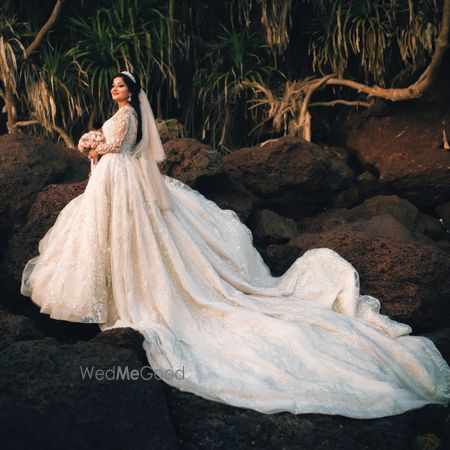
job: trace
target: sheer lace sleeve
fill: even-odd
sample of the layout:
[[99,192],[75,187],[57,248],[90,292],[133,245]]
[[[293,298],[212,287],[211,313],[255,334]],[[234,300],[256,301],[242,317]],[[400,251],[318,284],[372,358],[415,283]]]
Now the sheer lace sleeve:
[[125,136],[130,125],[130,122],[132,119],[134,108],[125,106],[120,108],[117,112],[111,119],[113,122],[111,133],[105,134],[107,142],[98,145],[96,149],[99,155],[111,152],[118,153],[123,142]]

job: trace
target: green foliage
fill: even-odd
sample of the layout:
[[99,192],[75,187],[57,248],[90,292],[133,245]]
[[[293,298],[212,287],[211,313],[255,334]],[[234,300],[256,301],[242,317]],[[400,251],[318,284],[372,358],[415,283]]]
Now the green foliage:
[[[312,57],[312,67],[323,74],[333,72],[342,77],[349,71],[366,83],[376,83],[383,86],[394,78],[401,65],[413,73],[425,64],[427,56],[432,52],[432,45],[438,32],[436,13],[438,9],[435,0],[406,1],[390,0],[338,0],[330,2],[317,2],[313,8],[313,16],[305,32],[309,35],[309,52]],[[362,69],[362,74],[357,70],[358,66]]]
[[169,80],[165,87],[173,87],[176,83],[172,59],[173,38],[172,33],[173,20],[171,14],[173,2],[160,2],[159,9],[154,1],[129,1],[119,0],[114,8],[100,8],[91,16],[86,18],[79,16],[68,19],[68,27],[72,33],[72,38],[75,45],[67,51],[79,65],[81,74],[84,78],[88,86],[88,93],[100,111],[105,112],[110,110],[111,103],[110,96],[110,84],[114,75],[124,69],[134,71],[141,77],[146,91],[149,83],[155,80]]
[[224,145],[231,118],[234,112],[239,111],[239,103],[247,101],[246,88],[246,82],[262,82],[267,81],[275,69],[265,57],[267,45],[263,43],[259,33],[248,29],[238,32],[228,29],[222,25],[221,30],[211,43],[207,43],[207,51],[202,61],[201,67],[194,75],[193,87],[198,93],[198,99],[203,112],[204,121],[202,131],[203,140],[207,132],[211,131],[211,139],[215,145],[215,137],[220,133],[220,140],[218,145]]
[[[41,65],[35,77],[27,82],[30,100],[30,108],[33,116],[45,123],[51,121],[54,125],[58,124],[64,128],[70,128],[72,123],[89,107],[85,97],[81,95],[76,84],[74,87],[74,80],[79,80],[79,74],[80,68],[77,62],[72,57],[69,51],[65,51],[59,46],[53,47],[50,42],[41,49],[40,55]],[[50,105],[52,109],[47,109]]]
[[28,23],[19,21],[16,16],[6,17],[0,14],[0,77],[3,87],[8,86],[17,96],[17,88],[19,76],[19,71],[20,67],[17,60],[24,54],[25,49],[20,39],[20,34],[27,34],[29,31]]
[[[401,84],[401,76],[415,76],[428,63],[438,30],[442,0],[209,0],[101,0],[65,2],[60,19],[35,52],[25,61],[24,52],[53,7],[54,0],[33,0],[18,3],[7,0],[0,6],[0,88],[10,87],[17,97],[18,119],[36,118],[45,124],[63,126],[76,140],[89,124],[100,123],[113,111],[109,87],[112,77],[121,70],[131,70],[139,75],[158,117],[177,117],[184,125],[187,134],[224,148],[251,144],[261,137],[248,132],[257,128],[269,138],[275,129],[268,129],[265,117],[269,103],[260,102],[249,108],[254,93],[248,89],[249,83],[256,83],[267,98],[275,100],[277,92],[285,96],[291,83],[315,74],[336,72],[340,76],[387,86]],[[284,103],[288,112],[279,114],[279,130],[290,131],[299,104],[293,96]]]

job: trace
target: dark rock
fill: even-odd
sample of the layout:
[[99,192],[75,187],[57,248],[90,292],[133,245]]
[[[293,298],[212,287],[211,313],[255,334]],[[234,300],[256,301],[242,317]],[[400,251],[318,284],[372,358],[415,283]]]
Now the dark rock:
[[283,274],[295,261],[301,255],[302,251],[297,246],[293,245],[271,244],[266,249],[263,255],[265,261],[274,276],[279,276]]
[[87,177],[89,166],[88,160],[81,155],[78,151],[65,148],[59,145],[50,143],[44,139],[23,135],[1,135],[0,140],[0,151],[2,162],[0,169],[0,255],[15,225],[24,223],[29,209],[37,194],[45,186],[51,183],[57,183],[82,180]]
[[256,240],[265,244],[280,243],[286,242],[295,236],[297,231],[297,227],[294,219],[282,217],[273,211],[264,209],[256,212],[254,220],[255,224],[253,228],[253,233]]
[[166,159],[159,164],[160,172],[177,179],[193,187],[200,177],[213,175],[223,172],[221,163],[222,157],[220,153],[214,150],[209,146],[193,138],[181,138],[168,141],[164,145]]
[[[248,189],[252,191],[256,196],[264,200],[264,208],[272,210],[283,216],[294,218],[298,218],[318,212],[326,206],[331,205],[336,194],[353,186],[356,180],[351,170],[347,165],[343,157],[337,158],[335,149],[326,148],[291,136],[285,136],[260,147],[252,147],[239,149],[223,157],[223,164],[226,171],[239,175]],[[343,206],[354,206],[347,204]]]
[[295,415],[290,413],[262,414],[249,409],[237,408],[203,399],[194,395],[171,388],[170,393],[171,410],[178,427],[178,431],[183,449],[189,450],[233,448],[237,450],[254,448],[275,449],[310,449],[349,450],[358,449],[377,450],[386,449],[410,450],[414,435],[411,423],[414,418],[413,414],[409,413],[383,418],[359,420],[336,415],[308,414]]
[[[351,119],[352,127],[347,135],[346,146],[354,151],[365,166],[378,173],[379,182],[416,205],[428,208],[448,200],[450,196],[450,152],[442,148],[443,124],[450,123],[450,110],[448,106],[448,100],[436,99],[429,101],[418,99],[405,102],[389,103],[382,114],[353,113]],[[446,90],[448,93],[448,78]]]
[[436,206],[435,210],[438,215],[442,221],[444,226],[449,233],[450,231],[450,201],[447,201]]
[[27,223],[31,223],[33,224],[46,222],[43,224],[50,227],[55,221],[61,210],[73,199],[83,193],[87,185],[89,179],[85,179],[82,181],[73,183],[55,184],[51,184],[45,187],[36,197],[31,207],[27,216]]
[[412,243],[415,242],[431,245],[436,244],[432,239],[427,237],[420,233],[412,232],[404,226],[396,219],[389,214],[383,214],[364,219],[358,220],[339,225],[334,229],[338,229],[341,231],[359,231],[374,237],[386,238],[394,242]]
[[[31,320],[30,329],[35,331],[40,334],[33,335],[28,339],[34,339],[43,335],[52,337],[61,342],[68,343],[74,343],[83,340],[89,340],[96,336],[100,331],[98,324],[89,324],[72,322],[52,319],[46,314],[40,313],[40,307],[35,304],[30,298],[22,296],[17,292],[14,298],[8,298],[7,294],[1,297],[0,313],[10,314],[17,317],[19,329],[15,331],[12,327],[10,335],[8,335],[8,328],[5,329],[5,335],[13,337],[18,332],[18,340],[25,340],[20,336],[29,336],[28,331],[28,320]],[[24,319],[24,331],[20,330]],[[15,327],[15,321],[11,324]],[[5,341],[9,338],[5,336]]]
[[440,405],[429,404],[411,413],[411,427],[415,436],[414,443],[412,448],[425,450],[430,449],[442,450],[450,448],[450,430],[448,425],[450,418],[450,407],[446,408]]
[[390,214],[404,226],[414,232],[421,233],[435,240],[442,239],[445,235],[445,229],[436,217],[431,216],[422,212],[414,205],[406,199],[394,195],[380,195],[365,200],[362,204],[351,209],[352,213],[361,218],[368,218],[376,215],[385,214]]
[[449,365],[450,365],[450,327],[440,329],[428,332],[429,333],[423,333],[422,335],[431,339]]
[[145,351],[142,345],[144,338],[142,334],[131,328],[113,328],[115,329],[106,330],[98,334],[92,341],[112,345],[116,347],[125,348],[133,351],[141,363],[148,364],[148,362]]
[[384,191],[382,190],[386,190],[382,184],[381,185],[376,175],[367,170],[365,170],[357,175],[359,195],[360,199],[364,199],[372,197],[378,195]]
[[[110,370],[108,377],[112,374],[112,369],[118,368],[141,371],[142,366],[132,351],[98,342],[80,342],[74,345],[60,344],[50,337],[40,340],[23,341],[11,345],[1,353],[0,362],[0,421],[2,425],[2,446],[10,450],[21,449],[109,449],[176,449],[175,433],[161,386],[162,382],[155,379],[146,380],[140,376],[135,380],[107,379],[94,376],[96,369]],[[95,372],[92,377],[82,377],[81,370],[91,369]]]
[[448,240],[443,240],[435,242],[436,247],[437,247],[444,251],[448,253],[450,253],[450,241]]
[[38,339],[45,337],[42,332],[37,325],[37,324],[27,317],[19,315],[7,313],[6,311],[2,310],[0,312],[0,351],[19,341]]
[[[376,235],[392,236],[395,241],[403,234],[403,241],[417,241],[433,243],[431,239],[442,239],[447,237],[445,230],[437,219],[421,212],[410,202],[395,195],[380,195],[367,199],[361,204],[350,209],[330,209],[315,216],[301,219],[298,224],[300,229],[304,232],[316,232],[330,230],[347,223],[359,221],[362,225],[365,223],[368,227],[379,222],[379,228]],[[395,221],[388,219],[385,215],[390,215]],[[361,219],[372,219],[367,222],[361,222]],[[376,227],[370,227],[375,231]],[[379,220],[374,218],[380,216]],[[399,223],[404,227],[399,227]]]

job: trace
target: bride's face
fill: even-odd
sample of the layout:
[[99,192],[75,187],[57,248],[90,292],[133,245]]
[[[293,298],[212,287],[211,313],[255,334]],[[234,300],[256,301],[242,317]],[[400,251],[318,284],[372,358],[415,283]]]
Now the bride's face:
[[127,100],[129,95],[129,90],[122,77],[116,77],[113,81],[111,89],[111,93],[113,101],[118,102]]

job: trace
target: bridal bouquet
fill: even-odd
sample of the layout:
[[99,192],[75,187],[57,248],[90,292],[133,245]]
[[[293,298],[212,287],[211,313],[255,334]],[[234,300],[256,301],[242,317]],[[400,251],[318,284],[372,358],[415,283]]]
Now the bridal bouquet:
[[[105,138],[101,130],[92,130],[82,135],[79,141],[78,145],[78,149],[84,154],[88,154],[90,150],[94,149],[101,143],[105,142]],[[91,171],[97,162],[97,158],[91,160]]]
[[82,135],[79,141],[78,146],[79,150],[86,154],[91,150],[95,148],[99,144],[105,142],[105,138],[101,130],[92,130]]

